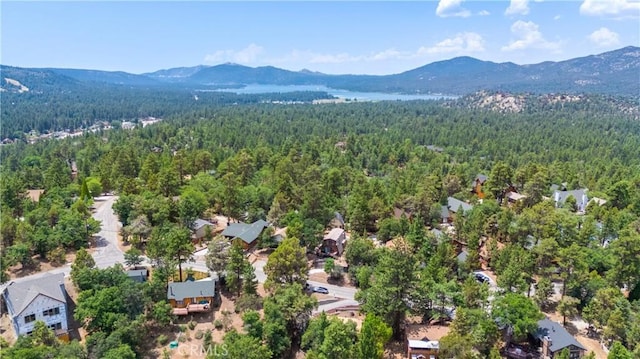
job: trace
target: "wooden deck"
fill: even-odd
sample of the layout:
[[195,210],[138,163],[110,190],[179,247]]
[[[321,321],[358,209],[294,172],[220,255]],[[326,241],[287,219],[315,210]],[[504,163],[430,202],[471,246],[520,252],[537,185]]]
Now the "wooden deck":
[[211,310],[211,304],[212,303],[208,302],[207,303],[197,304],[190,304],[183,308],[173,308],[173,314],[179,316],[183,315],[187,315],[191,313],[207,312]]

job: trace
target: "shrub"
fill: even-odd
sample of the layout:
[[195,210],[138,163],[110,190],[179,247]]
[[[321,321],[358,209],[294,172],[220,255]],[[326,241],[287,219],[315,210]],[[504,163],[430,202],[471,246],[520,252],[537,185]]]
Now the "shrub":
[[205,348],[209,348],[212,343],[212,334],[210,330],[207,330],[204,334],[203,340],[203,344]]
[[188,328],[191,330],[193,330],[196,326],[197,323],[194,321],[192,320],[188,322]]
[[158,336],[157,340],[158,344],[162,345],[163,346],[167,344],[169,340],[169,339],[166,335],[162,334]]
[[180,336],[178,339],[179,342],[183,343],[187,341],[187,337],[183,335],[184,336]]
[[198,330],[198,332],[197,330],[194,337],[199,340],[202,339],[204,334],[202,330]]
[[219,330],[222,329],[223,325],[222,321],[218,319],[216,319],[213,324],[214,324],[214,327]]
[[236,300],[235,309],[236,313],[240,312],[244,312],[248,310],[260,310],[262,307],[263,301],[261,297],[256,295],[248,294],[243,294],[240,298]]
[[66,252],[63,247],[58,247],[48,252],[47,257],[52,265],[56,267],[63,265],[66,263]]
[[182,324],[178,326],[178,330],[181,332],[185,332],[187,328],[186,327],[186,326]]

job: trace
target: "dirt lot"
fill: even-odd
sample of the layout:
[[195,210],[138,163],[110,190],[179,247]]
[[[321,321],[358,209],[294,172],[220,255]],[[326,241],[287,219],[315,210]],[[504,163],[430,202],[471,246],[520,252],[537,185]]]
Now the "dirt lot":
[[[450,328],[448,324],[440,325],[435,325],[419,324],[419,320],[414,318],[409,320],[410,323],[407,327],[406,332],[407,338],[412,339],[427,340],[439,340],[450,332]],[[389,359],[405,359],[407,354],[406,347],[406,342],[391,341],[386,347],[384,358]]]

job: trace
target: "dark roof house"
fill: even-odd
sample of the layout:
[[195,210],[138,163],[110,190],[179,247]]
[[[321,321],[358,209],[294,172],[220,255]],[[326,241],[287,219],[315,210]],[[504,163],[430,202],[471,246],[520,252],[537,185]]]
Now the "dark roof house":
[[586,349],[559,323],[546,318],[538,321],[538,328],[534,336],[541,343],[543,356],[553,358],[558,353],[567,348],[570,353],[570,358],[580,358],[583,356]]
[[182,301],[186,298],[211,297],[215,297],[215,281],[211,280],[204,280],[200,281],[172,282],[168,284],[167,295],[167,299],[170,300]]
[[230,239],[234,239],[236,238],[241,239],[244,243],[246,247],[252,246],[257,238],[258,238],[264,229],[264,228],[268,226],[267,222],[263,220],[259,220],[251,224],[241,223],[233,223],[228,225],[222,233],[222,235]]
[[459,200],[453,197],[448,197],[447,202],[448,200],[448,204],[447,206],[450,211],[456,214],[459,210],[463,210],[465,212],[470,211],[473,207],[473,206],[465,202]]
[[130,269],[132,270],[128,270],[125,272],[130,279],[136,282],[141,283],[147,281],[149,274],[147,269]]

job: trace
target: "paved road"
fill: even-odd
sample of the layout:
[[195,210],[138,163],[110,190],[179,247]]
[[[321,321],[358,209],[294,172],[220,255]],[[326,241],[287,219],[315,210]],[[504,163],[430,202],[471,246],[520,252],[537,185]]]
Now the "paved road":
[[92,254],[98,268],[106,268],[112,266],[117,263],[124,263],[124,255],[118,246],[118,235],[121,225],[117,217],[112,208],[113,203],[117,200],[117,196],[97,197],[95,202],[104,201],[93,216],[95,219],[101,222],[101,230],[96,236],[96,251]]
[[[117,217],[113,212],[112,208],[113,202],[118,198],[115,196],[104,196],[95,198],[95,202],[104,202],[93,215],[93,218],[101,222],[101,231],[96,235],[97,241],[97,247],[92,255],[96,263],[99,268],[106,268],[112,266],[116,263],[124,263],[124,258],[123,253],[117,245],[117,234],[120,228],[120,224]],[[71,268],[70,263],[64,265],[45,272],[41,272],[12,280],[18,282],[39,278],[51,274],[63,273],[65,276],[69,276]]]

